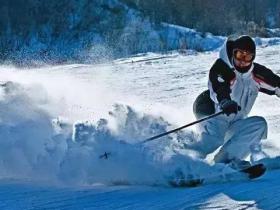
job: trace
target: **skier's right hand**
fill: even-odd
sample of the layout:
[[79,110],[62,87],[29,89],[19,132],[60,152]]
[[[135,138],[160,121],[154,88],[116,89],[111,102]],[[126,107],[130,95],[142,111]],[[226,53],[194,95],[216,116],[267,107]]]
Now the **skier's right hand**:
[[237,112],[241,109],[239,105],[238,106],[237,102],[234,101],[229,99],[223,99],[219,104],[220,107],[223,112],[228,116],[233,113],[236,114],[237,114]]

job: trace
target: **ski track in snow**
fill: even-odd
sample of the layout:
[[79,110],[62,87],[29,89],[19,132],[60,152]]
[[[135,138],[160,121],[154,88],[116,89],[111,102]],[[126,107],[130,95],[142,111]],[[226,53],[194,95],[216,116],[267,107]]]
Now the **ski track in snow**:
[[[214,175],[222,170],[217,166],[210,166],[206,163],[196,159],[196,153],[189,156],[184,155],[184,150],[180,150],[179,138],[186,141],[193,139],[192,129],[154,141],[139,149],[129,144],[119,143],[120,140],[133,143],[192,121],[195,119],[192,113],[192,103],[197,95],[207,87],[207,77],[209,69],[217,56],[218,52],[192,53],[184,56],[177,54],[160,59],[150,59],[161,55],[150,54],[133,58],[121,59],[108,64],[96,65],[72,65],[48,67],[37,69],[22,70],[4,66],[0,67],[0,109],[0,177],[0,209],[280,209],[278,180],[280,172],[276,170],[270,171],[263,177],[255,181],[212,184],[192,189],[176,189],[168,187],[165,180],[179,167],[186,175],[200,176]],[[271,157],[280,156],[279,127],[280,117],[279,98],[260,95],[251,114],[264,116],[269,122],[269,136],[264,145],[265,150]],[[279,46],[272,46],[258,49],[257,61],[265,65],[280,75]],[[105,151],[112,151],[112,157],[107,160],[101,160],[97,157]],[[279,164],[279,159],[271,159],[271,168]],[[113,183],[118,183],[118,186],[109,186]],[[177,147],[178,154],[172,150]],[[100,182],[106,185],[94,185]],[[13,82],[6,85],[7,80]]]

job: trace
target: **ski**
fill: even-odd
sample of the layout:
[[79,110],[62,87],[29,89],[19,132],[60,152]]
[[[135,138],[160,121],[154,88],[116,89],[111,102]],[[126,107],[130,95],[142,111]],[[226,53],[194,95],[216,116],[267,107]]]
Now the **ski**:
[[201,186],[205,184],[218,183],[222,183],[234,181],[251,180],[255,179],[262,176],[265,172],[266,171],[266,167],[262,163],[258,163],[260,164],[253,165],[245,169],[239,170],[232,172],[210,177],[185,179],[186,178],[175,178],[169,181],[169,184],[173,187],[196,187]]
[[247,175],[249,179],[253,179],[257,178],[261,176],[265,173],[266,169],[267,168],[263,165],[265,164],[260,163],[255,165],[254,165],[248,168],[241,170],[239,171],[242,173],[248,174]]

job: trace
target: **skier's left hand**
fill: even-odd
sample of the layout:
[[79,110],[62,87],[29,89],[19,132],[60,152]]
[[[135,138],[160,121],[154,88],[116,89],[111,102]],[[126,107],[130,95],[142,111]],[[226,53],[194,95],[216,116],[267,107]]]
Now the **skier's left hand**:
[[275,91],[275,95],[278,97],[280,97],[280,88],[277,88]]

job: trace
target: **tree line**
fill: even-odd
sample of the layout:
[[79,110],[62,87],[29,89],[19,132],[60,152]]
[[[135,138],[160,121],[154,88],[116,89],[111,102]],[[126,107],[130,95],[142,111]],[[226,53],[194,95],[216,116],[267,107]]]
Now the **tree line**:
[[241,34],[247,33],[253,35],[268,36],[266,28],[280,28],[280,0],[200,0],[155,0],[151,1],[145,0],[121,0],[124,2],[137,8],[154,21],[158,23],[162,21],[196,29],[203,32],[211,32],[218,35]]
[[142,52],[167,50],[174,49],[166,44],[165,35],[160,33],[163,29],[161,23],[164,22],[196,29],[202,32],[211,32],[216,35],[245,34],[258,35],[263,37],[272,35],[266,28],[275,28],[280,27],[280,0],[162,0],[58,0],[0,0],[0,61],[13,60],[20,62],[29,59],[33,60],[42,59],[47,62],[56,60],[62,62],[72,59],[77,61],[95,58],[104,58],[109,54],[115,57],[119,57]]

